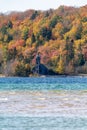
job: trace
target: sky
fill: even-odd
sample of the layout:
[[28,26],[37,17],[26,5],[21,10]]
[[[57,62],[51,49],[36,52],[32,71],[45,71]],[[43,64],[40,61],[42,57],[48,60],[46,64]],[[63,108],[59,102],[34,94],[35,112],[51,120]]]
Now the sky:
[[42,10],[47,10],[53,8],[51,9],[56,9],[61,5],[73,6],[78,7],[82,6],[87,5],[87,0],[0,0],[0,13],[3,13],[11,11],[25,11],[29,9]]

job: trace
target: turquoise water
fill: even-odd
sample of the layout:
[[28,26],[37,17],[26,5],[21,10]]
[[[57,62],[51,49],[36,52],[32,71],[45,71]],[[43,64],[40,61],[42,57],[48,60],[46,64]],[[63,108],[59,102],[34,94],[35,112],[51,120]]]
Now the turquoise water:
[[81,77],[57,77],[59,78],[55,77],[57,78],[45,77],[47,78],[0,78],[0,90],[83,90],[87,89],[87,78],[83,77],[85,78]]
[[2,130],[86,130],[87,128],[87,119],[81,118],[77,119],[79,118],[73,118],[57,117],[33,117],[29,118],[31,117],[0,117],[0,128],[2,128]]
[[10,78],[0,78],[0,130],[87,130],[87,78],[85,77],[58,77],[28,78],[17,78],[19,77],[12,78],[8,77]]

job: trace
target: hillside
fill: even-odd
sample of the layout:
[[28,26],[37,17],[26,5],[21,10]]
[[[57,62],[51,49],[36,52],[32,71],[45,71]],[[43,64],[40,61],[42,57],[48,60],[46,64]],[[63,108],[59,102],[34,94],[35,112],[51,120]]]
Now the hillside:
[[87,74],[87,5],[79,8],[70,7],[66,6],[60,6],[58,9],[54,10],[52,9],[45,11],[28,10],[24,12],[12,12],[9,14],[0,14],[0,73],[9,76],[28,76],[32,73],[32,69],[35,65],[35,59],[37,52],[40,52],[41,58],[41,63],[43,64],[49,69],[59,74],[76,74],[83,73]]

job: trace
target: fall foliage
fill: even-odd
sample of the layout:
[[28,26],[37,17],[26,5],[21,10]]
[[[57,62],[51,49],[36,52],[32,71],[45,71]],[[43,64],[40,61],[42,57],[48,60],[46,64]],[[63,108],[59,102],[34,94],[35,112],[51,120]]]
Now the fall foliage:
[[[13,76],[28,76],[32,73],[32,69],[35,65],[35,57],[38,51],[39,52],[41,53],[41,63],[47,66],[49,70],[53,70],[55,73],[62,74],[70,74],[87,73],[87,4],[86,6],[80,7],[78,8],[65,6],[61,6],[57,9],[55,10],[49,9],[51,10],[44,11],[28,10],[24,12],[12,12],[9,14],[0,14],[0,73]],[[9,67],[13,67],[10,70]]]

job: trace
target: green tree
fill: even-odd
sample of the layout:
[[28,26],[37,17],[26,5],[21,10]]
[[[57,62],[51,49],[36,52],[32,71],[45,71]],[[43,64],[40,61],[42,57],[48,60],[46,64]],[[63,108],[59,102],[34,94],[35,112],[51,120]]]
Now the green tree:
[[11,21],[8,21],[7,27],[12,29],[13,27],[13,25]]
[[83,17],[82,22],[87,22],[87,17]]
[[81,22],[77,28],[77,30],[75,36],[76,40],[81,39],[82,27],[82,25]]
[[50,40],[52,35],[52,33],[51,29],[47,28],[48,27],[43,27],[42,29],[41,27],[40,34],[44,39],[45,37],[45,40]]
[[57,23],[57,22],[61,22],[62,18],[59,16],[54,16],[52,20],[50,22],[49,26],[50,28],[54,28]]
[[12,39],[13,41],[13,36],[9,34],[5,34],[7,35],[4,35],[4,37],[3,41],[7,43],[9,43]]
[[29,32],[29,29],[28,28],[24,28],[24,29],[22,33],[22,38],[25,40],[27,40]]
[[85,60],[83,54],[79,54],[78,57],[78,65],[81,66],[85,64]]
[[74,58],[74,43],[73,38],[70,42],[69,40],[69,36],[66,41],[65,48],[66,52],[67,50],[66,56],[66,60],[67,64],[70,63],[68,62]]
[[34,11],[34,12],[30,18],[32,20],[33,20],[38,16],[38,12],[36,11]]
[[7,34],[7,26],[3,25],[0,30],[1,31],[3,35]]
[[34,33],[33,33],[31,37],[31,43],[34,43],[36,41]]

